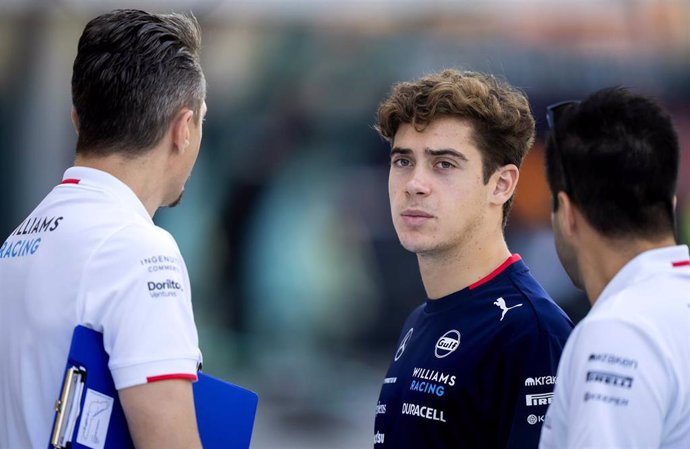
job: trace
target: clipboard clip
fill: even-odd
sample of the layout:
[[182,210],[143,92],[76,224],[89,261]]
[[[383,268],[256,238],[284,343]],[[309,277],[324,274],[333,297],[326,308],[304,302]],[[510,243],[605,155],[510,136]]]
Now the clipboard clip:
[[77,419],[80,413],[80,406],[84,388],[86,376],[86,370],[82,367],[72,366],[66,370],[61,391],[60,397],[55,403],[55,408],[56,416],[50,442],[51,447],[57,449],[66,449],[70,447],[73,434]]

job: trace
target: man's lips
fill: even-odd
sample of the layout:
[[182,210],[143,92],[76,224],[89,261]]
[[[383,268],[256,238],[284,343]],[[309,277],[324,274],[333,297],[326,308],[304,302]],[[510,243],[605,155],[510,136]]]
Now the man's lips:
[[419,226],[425,223],[434,218],[433,215],[423,210],[415,209],[406,209],[400,214],[403,221],[406,225],[411,226]]
[[400,214],[404,217],[412,217],[429,218],[433,218],[433,215],[425,211],[417,209],[406,209]]

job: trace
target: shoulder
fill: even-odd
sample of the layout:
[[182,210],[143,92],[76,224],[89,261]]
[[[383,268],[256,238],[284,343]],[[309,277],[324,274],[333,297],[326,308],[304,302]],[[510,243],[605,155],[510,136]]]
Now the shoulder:
[[630,285],[608,298],[600,305],[595,306],[597,310],[597,315],[601,317],[619,318],[637,321],[647,321],[655,318],[662,321],[662,316],[675,314],[687,309],[690,298],[688,294],[690,290],[690,276],[677,276],[670,273],[661,273]]
[[[513,328],[515,332],[519,333],[552,335],[564,341],[573,329],[573,323],[567,315],[532,276],[527,269],[510,273],[510,283],[505,285],[501,295],[507,307],[513,307],[506,316],[511,315],[510,319],[507,324]],[[501,308],[500,304],[495,306]]]
[[85,264],[89,277],[94,279],[103,278],[105,283],[120,283],[127,279],[134,278],[148,277],[152,275],[168,275],[183,279],[186,274],[186,267],[176,242],[168,232],[150,223],[132,222],[113,229],[106,235],[98,246],[94,248]]
[[98,251],[102,255],[108,255],[117,258],[126,258],[160,254],[169,255],[179,255],[179,249],[173,237],[165,230],[152,224],[139,222],[131,222],[113,229],[104,239]]

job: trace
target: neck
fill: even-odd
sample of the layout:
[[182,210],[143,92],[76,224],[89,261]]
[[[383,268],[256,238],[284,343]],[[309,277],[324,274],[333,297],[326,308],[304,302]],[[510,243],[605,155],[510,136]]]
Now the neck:
[[658,239],[637,239],[629,237],[610,239],[593,232],[589,237],[590,242],[581,244],[582,254],[578,262],[581,274],[583,287],[591,304],[595,303],[604,289],[617,273],[631,260],[645,251],[676,245],[673,235],[662,236]]
[[164,163],[160,156],[161,152],[154,148],[142,155],[134,157],[123,156],[122,154],[113,154],[105,156],[99,156],[80,154],[76,157],[74,165],[92,168],[106,172],[117,178],[125,184],[132,190],[142,203],[151,217],[162,204],[163,200],[163,193],[160,181]]
[[476,239],[471,243],[445,251],[430,253],[418,254],[418,260],[422,279],[428,298],[437,299],[463,289],[488,275],[511,255],[501,233],[499,237],[481,239]]

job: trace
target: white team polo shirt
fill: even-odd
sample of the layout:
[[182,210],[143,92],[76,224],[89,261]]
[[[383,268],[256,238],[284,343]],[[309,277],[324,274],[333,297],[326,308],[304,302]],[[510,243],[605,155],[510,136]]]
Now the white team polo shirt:
[[540,449],[690,449],[690,259],[687,245],[652,250],[642,253],[627,263],[608,284],[586,317],[576,328],[568,340],[559,365],[557,386],[543,426],[540,444]]
[[183,378],[195,380],[201,357],[191,303],[190,284],[186,267],[176,243],[169,233],[155,225],[141,202],[130,188],[108,173],[84,167],[72,167],[65,172],[64,178],[0,246],[0,447],[4,449],[43,449],[47,447],[54,414],[54,403],[58,396],[73,330],[76,325],[81,324],[103,333],[105,348],[110,357],[109,364],[116,388],[120,389],[166,378]]

